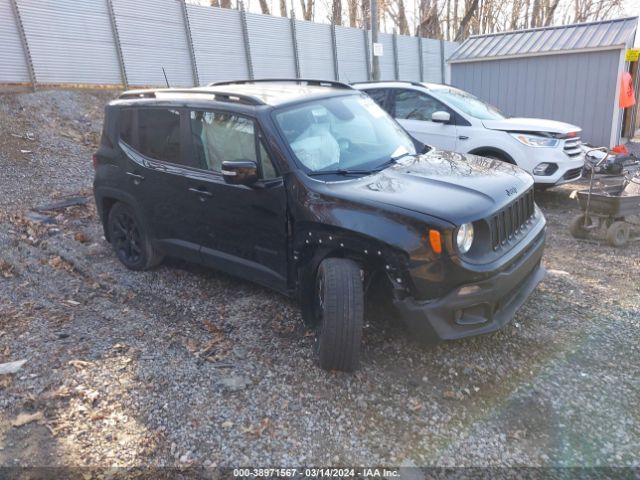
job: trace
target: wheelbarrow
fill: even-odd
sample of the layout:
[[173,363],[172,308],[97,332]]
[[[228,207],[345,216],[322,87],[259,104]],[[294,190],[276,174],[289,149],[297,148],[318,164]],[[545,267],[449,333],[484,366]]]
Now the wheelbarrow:
[[[640,223],[631,222],[631,217],[640,216],[640,195],[629,194],[625,191],[630,183],[637,184],[640,193],[640,177],[636,174],[626,174],[621,184],[594,188],[594,174],[596,169],[594,167],[591,171],[590,181],[588,190],[579,191],[576,196],[580,207],[583,213],[575,216],[570,223],[570,232],[574,238],[585,239],[590,237],[595,230],[606,230],[606,240],[609,245],[619,247],[626,245],[629,241],[638,240],[640,237],[630,238],[632,225],[640,226]],[[595,150],[603,151],[607,154],[599,161],[597,166],[606,162],[609,150],[603,147],[591,150],[587,153]]]

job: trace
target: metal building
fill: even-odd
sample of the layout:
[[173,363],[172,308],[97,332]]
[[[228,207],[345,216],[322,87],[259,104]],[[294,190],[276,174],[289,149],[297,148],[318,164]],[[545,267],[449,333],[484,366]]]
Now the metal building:
[[451,83],[498,107],[508,115],[544,118],[568,122],[583,127],[583,141],[602,146],[612,146],[619,143],[622,130],[622,110],[618,108],[620,76],[629,67],[625,62],[625,50],[633,46],[638,20],[637,16],[607,21],[524,30],[469,37],[448,59],[451,70]]

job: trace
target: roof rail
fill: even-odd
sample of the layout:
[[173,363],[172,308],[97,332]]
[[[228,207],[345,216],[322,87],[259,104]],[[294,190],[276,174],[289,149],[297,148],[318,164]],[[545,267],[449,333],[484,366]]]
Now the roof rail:
[[206,89],[193,88],[187,89],[168,88],[164,89],[133,90],[124,92],[118,97],[119,99],[158,98],[156,93],[200,94],[211,95],[215,101],[231,102],[249,105],[264,105],[265,103],[260,99],[254,96],[235,93],[236,92],[225,92],[213,91]]
[[346,83],[337,81],[316,79],[298,78],[266,78],[262,79],[254,79],[230,81],[212,82],[208,86],[217,86],[241,84],[266,83],[285,82],[318,86],[328,86],[345,89],[353,89],[350,85]]
[[399,80],[372,80],[370,81],[365,81],[351,82],[350,86],[351,85],[366,84],[373,83],[400,83],[423,87],[426,86],[422,83],[413,81]]

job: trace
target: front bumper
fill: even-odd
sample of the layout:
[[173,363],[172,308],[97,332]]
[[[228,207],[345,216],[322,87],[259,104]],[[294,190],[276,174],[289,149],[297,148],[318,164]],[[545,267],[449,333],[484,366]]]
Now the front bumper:
[[541,263],[544,246],[544,234],[536,239],[534,245],[508,269],[480,282],[462,285],[438,300],[420,302],[410,297],[400,300],[394,300],[395,305],[407,326],[414,336],[423,339],[434,339],[451,340],[493,332],[501,328],[513,319],[516,312],[545,277],[546,272]]
[[554,158],[549,158],[544,161],[558,165],[558,169],[551,175],[546,176],[542,175],[533,175],[534,180],[537,185],[549,186],[556,186],[568,183],[575,182],[581,178],[584,165],[584,156],[577,157],[574,159],[566,160],[566,156],[560,161],[554,161]]

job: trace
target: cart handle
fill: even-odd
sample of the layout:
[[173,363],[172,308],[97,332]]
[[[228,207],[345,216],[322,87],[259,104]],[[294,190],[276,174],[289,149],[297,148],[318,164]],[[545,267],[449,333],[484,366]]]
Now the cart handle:
[[595,164],[596,167],[599,166],[606,161],[606,160],[610,154],[610,150],[606,147],[595,147],[597,148],[592,148],[586,151],[585,156],[590,156],[590,153],[596,151],[600,151],[605,153],[606,154],[600,161]]
[[590,177],[589,188],[586,205],[584,216],[584,226],[587,227],[589,223],[589,213],[592,193],[594,177],[596,168],[606,161],[608,157],[610,152],[607,147],[597,147],[589,150],[585,153],[585,156],[588,156],[591,152],[596,151],[601,151],[605,152],[605,156],[598,162],[597,162],[595,166],[591,168],[591,173]]

